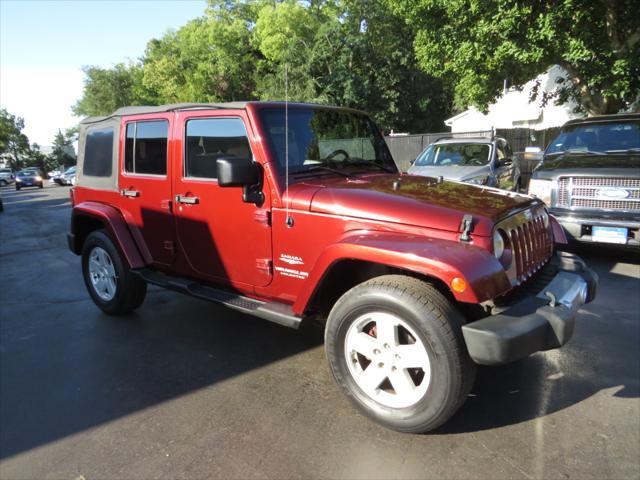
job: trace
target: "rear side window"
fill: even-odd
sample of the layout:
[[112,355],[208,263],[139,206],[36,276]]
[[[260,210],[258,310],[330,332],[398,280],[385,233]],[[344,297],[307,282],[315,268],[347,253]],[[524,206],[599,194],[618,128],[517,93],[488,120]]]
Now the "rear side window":
[[216,160],[221,157],[252,158],[251,152],[244,124],[240,118],[217,118],[215,119],[197,119],[189,120],[186,125],[186,146],[184,172],[186,177],[209,178],[217,178]]
[[167,167],[168,122],[164,120],[160,121],[144,121],[128,123],[126,129],[125,156],[125,172],[137,174],[160,175],[166,175]]
[[106,128],[88,130],[86,136],[83,169],[82,175],[98,177],[110,177],[112,173],[112,169],[113,139],[114,131],[111,126]]

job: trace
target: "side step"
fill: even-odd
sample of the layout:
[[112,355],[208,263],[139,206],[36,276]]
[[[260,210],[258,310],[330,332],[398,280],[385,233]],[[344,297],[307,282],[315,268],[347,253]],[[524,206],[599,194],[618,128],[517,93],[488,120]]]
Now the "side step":
[[222,304],[237,311],[253,315],[278,324],[297,329],[303,319],[293,314],[290,305],[278,302],[265,302],[247,297],[234,293],[217,289],[187,278],[172,276],[146,268],[132,269],[131,273],[140,277],[149,283],[196,297]]

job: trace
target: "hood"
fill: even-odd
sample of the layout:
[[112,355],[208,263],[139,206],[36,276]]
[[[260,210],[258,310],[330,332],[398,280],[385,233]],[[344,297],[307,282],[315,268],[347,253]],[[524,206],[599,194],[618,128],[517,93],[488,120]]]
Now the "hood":
[[488,164],[481,166],[412,166],[408,171],[409,174],[433,177],[437,177],[441,176],[446,179],[462,181],[475,177],[483,175],[488,175],[490,172],[490,168]]
[[474,234],[489,236],[494,224],[497,220],[538,201],[528,196],[486,187],[448,181],[438,182],[436,178],[395,174],[362,176],[351,179],[333,177],[308,181],[292,185],[289,194],[291,208],[330,214],[458,232],[463,214],[471,214],[474,218]]
[[630,176],[637,177],[640,166],[640,154],[612,154],[602,155],[560,154],[562,155],[545,156],[543,161],[535,170],[533,174],[533,178],[545,179],[553,179],[561,176],[582,175],[609,176]]

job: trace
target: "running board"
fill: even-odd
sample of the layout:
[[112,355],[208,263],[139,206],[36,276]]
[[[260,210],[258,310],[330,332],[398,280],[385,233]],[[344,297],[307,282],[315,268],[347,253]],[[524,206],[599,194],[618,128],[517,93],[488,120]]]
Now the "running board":
[[302,318],[294,315],[290,305],[278,302],[265,302],[247,297],[234,293],[217,289],[187,278],[170,276],[160,272],[146,268],[131,269],[131,273],[140,277],[149,283],[168,289],[225,305],[230,308],[248,314],[291,328],[297,329],[301,322]]

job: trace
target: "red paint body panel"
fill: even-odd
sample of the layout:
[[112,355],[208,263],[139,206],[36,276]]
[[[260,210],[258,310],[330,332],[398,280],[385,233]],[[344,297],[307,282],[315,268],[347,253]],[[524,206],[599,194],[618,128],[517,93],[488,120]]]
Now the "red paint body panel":
[[[458,275],[466,280],[469,288],[455,297],[460,301],[477,303],[499,296],[512,288],[506,274],[492,253],[492,234],[495,223],[504,217],[538,204],[531,197],[453,182],[438,182],[434,179],[398,174],[365,174],[349,179],[330,175],[302,181],[293,178],[287,193],[283,177],[279,174],[258,114],[261,108],[272,108],[281,104],[248,103],[245,109],[196,109],[157,114],[133,115],[122,118],[118,171],[119,189],[140,191],[138,197],[125,197],[118,191],[96,190],[79,185],[74,188],[74,215],[92,215],[104,220],[134,268],[150,265],[159,270],[232,288],[245,295],[292,304],[296,314],[302,314],[327,269],[342,259],[355,259],[378,263],[435,277],[449,285],[452,278]],[[234,117],[241,119],[246,129],[254,160],[262,165],[265,202],[259,206],[242,201],[242,187],[219,187],[217,180],[185,178],[183,166],[185,151],[185,123],[190,118]],[[126,123],[136,120],[166,119],[169,123],[167,176],[130,176],[122,171]],[[472,242],[460,242],[460,222],[465,213],[473,216]],[[198,204],[175,203],[176,195],[199,197]],[[286,225],[287,208],[294,221],[293,228]]]
[[465,278],[469,287],[462,293],[453,292],[457,300],[464,302],[477,303],[496,297],[510,288],[510,284],[504,271],[496,258],[485,250],[472,245],[462,244],[453,244],[449,241],[400,234],[372,232],[365,231],[346,238],[326,248],[316,263],[306,282],[299,293],[293,307],[294,313],[302,315],[307,304],[325,273],[333,264],[343,259],[351,259],[368,261],[419,273],[439,279],[449,286],[454,277]]
[[145,266],[145,262],[137,247],[125,220],[117,209],[106,204],[90,201],[75,203],[72,214],[72,229],[77,217],[84,216],[99,219],[103,224],[119,246],[127,262],[131,268],[140,268]]

